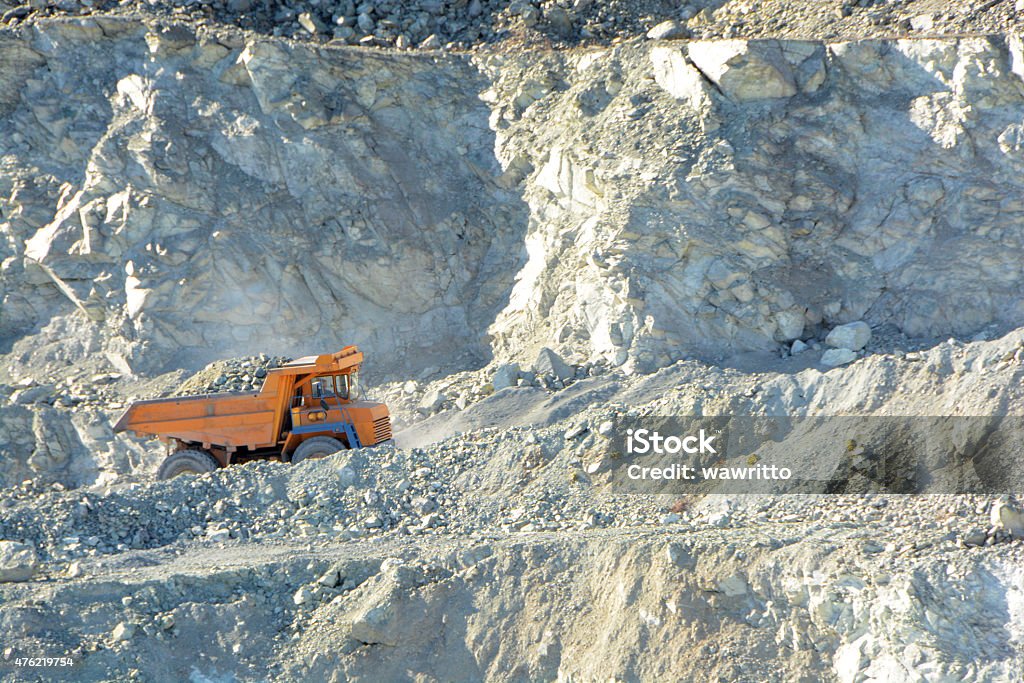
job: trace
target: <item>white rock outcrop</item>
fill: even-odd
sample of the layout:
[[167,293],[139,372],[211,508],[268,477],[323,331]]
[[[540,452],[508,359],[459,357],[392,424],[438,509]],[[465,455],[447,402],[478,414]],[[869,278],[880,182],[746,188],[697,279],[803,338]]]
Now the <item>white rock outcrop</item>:
[[727,96],[741,102],[775,98],[786,98],[796,94],[797,89],[791,66],[787,62],[778,43],[774,41],[720,40],[716,41],[697,41],[688,46],[689,59]]
[[1018,504],[1013,503],[1008,499],[1001,499],[994,503],[990,511],[990,520],[993,527],[1007,531],[1017,538],[1024,538],[1024,509]]
[[[0,122],[0,259],[5,265],[0,337],[12,336],[61,316],[84,315],[103,333],[102,350],[121,371],[149,372],[182,351],[196,364],[242,350],[302,354],[353,342],[374,349],[382,374],[486,354],[478,321],[492,319],[507,301],[508,285],[518,268],[527,208],[516,193],[500,188],[488,107],[477,97],[487,84],[471,64],[458,59],[440,68],[428,60],[290,46],[269,40],[227,46],[178,29],[173,37],[130,21],[88,19],[46,25],[35,45],[11,52],[18,62],[0,76],[6,104]],[[21,46],[20,38],[4,35],[0,47]],[[52,169],[40,177],[38,164]]]
[[1019,286],[1024,208],[1014,201],[1024,177],[1020,47],[1012,40],[988,36],[938,40],[649,42],[581,53],[425,56],[293,45],[266,39],[222,42],[125,20],[83,18],[51,23],[0,38],[6,65],[0,81],[0,265],[3,275],[0,339],[35,338],[21,349],[34,362],[70,323],[89,330],[89,342],[61,353],[102,355],[122,374],[260,352],[295,355],[355,342],[373,351],[368,373],[383,377],[497,361],[530,364],[543,346],[567,357],[651,370],[686,356],[711,358],[749,350],[776,350],[854,319],[916,335],[972,334],[989,323],[1024,323]]
[[[997,206],[990,187],[1018,188],[1023,157],[1018,152],[1015,108],[1024,104],[1012,43],[996,36],[940,40],[866,41],[830,44],[813,41],[715,41],[649,46],[544,62],[545,74],[561,83],[523,108],[514,101],[517,85],[542,67],[508,60],[479,60],[491,81],[498,155],[508,172],[524,173],[519,185],[530,208],[526,264],[519,273],[510,302],[490,328],[496,355],[527,362],[536,349],[557,339],[556,351],[638,368],[660,367],[687,355],[712,358],[742,350],[767,349],[818,336],[843,323],[858,319],[872,327],[889,324],[909,335],[971,334],[993,322],[1017,324],[1024,312],[1015,283],[1023,237],[1014,203]],[[943,173],[952,155],[958,160],[956,174]]]

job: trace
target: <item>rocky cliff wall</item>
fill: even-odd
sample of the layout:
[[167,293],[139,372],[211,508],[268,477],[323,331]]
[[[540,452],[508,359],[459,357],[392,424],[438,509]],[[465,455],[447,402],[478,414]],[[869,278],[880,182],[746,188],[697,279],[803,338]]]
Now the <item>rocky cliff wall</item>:
[[967,334],[992,321],[1019,323],[1022,314],[1020,272],[1021,56],[1017,40],[973,38],[947,41],[867,41],[850,43],[717,41],[638,46],[550,58],[540,67],[498,57],[486,65],[501,94],[495,113],[501,159],[506,167],[523,169],[523,192],[531,208],[527,264],[494,328],[499,353],[509,353],[535,340],[559,341],[589,355],[650,367],[687,353],[711,357],[818,336],[834,325],[864,318],[874,326],[889,324],[912,336]]
[[[861,319],[918,336],[968,334],[992,322],[1019,324],[1024,317],[1020,286],[1021,224],[1022,55],[1019,40],[990,37],[838,43],[787,41],[631,42],[612,48],[551,53],[404,54],[218,38],[109,18],[45,23],[0,37],[0,222],[4,293],[0,333],[26,357],[58,356],[65,362],[102,351],[119,370],[146,373],[178,363],[256,352],[297,354],[354,342],[369,347],[381,377],[484,362],[491,356],[530,361],[544,344],[572,357],[649,370],[690,354],[709,359],[821,335],[836,324]],[[74,324],[74,345],[61,337]]]
[[504,305],[518,261],[527,209],[514,191],[500,186],[487,108],[476,96],[487,84],[465,60],[419,56],[399,58],[357,51],[313,50],[276,43],[227,44],[179,30],[156,32],[134,23],[107,20],[58,23],[6,40],[5,94],[0,179],[5,240],[3,333],[7,339],[35,331],[57,316],[84,316],[103,332],[95,343],[119,369],[148,373],[173,360],[195,364],[242,349],[297,354],[357,343],[373,349],[382,366],[396,372],[483,350],[477,320],[490,320]]

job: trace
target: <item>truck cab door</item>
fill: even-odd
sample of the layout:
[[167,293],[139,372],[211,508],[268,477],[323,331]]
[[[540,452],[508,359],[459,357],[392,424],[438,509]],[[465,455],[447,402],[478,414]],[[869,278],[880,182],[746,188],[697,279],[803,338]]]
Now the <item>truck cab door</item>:
[[331,378],[317,377],[303,384],[297,389],[291,412],[294,427],[313,425],[326,422],[328,418],[329,400],[333,395],[333,387],[328,383]]

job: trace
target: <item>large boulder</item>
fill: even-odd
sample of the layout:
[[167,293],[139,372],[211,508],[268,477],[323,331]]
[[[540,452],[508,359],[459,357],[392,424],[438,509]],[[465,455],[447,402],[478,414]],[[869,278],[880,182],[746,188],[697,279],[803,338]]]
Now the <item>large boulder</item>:
[[865,322],[860,321],[834,327],[827,336],[825,342],[830,346],[837,349],[847,349],[851,351],[858,351],[866,346],[871,338],[871,329]]
[[995,502],[990,511],[990,521],[993,526],[1007,531],[1017,538],[1024,538],[1024,509],[1008,498],[1004,498]]
[[653,40],[673,40],[686,38],[689,31],[675,20],[667,20],[656,25],[647,32],[647,38]]
[[38,568],[38,558],[32,545],[16,541],[2,540],[0,544],[0,582],[16,582],[27,581],[33,578]]
[[705,76],[717,85],[726,96],[738,101],[747,101],[790,97],[796,94],[797,86],[791,66],[787,62],[777,41],[717,40],[693,42],[689,47],[689,58]]
[[492,385],[495,392],[508,387],[515,386],[519,377],[520,369],[518,363],[508,363],[498,367],[493,376]]
[[850,363],[857,359],[857,353],[848,349],[829,349],[823,353],[821,360],[821,364],[827,367],[836,367]]
[[560,357],[557,353],[544,346],[540,351],[533,367],[533,371],[539,375],[552,375],[564,382],[571,380],[575,377],[575,372],[573,368]]
[[447,396],[439,390],[434,389],[427,392],[417,406],[417,411],[421,414],[426,415],[430,415],[440,410],[447,399]]

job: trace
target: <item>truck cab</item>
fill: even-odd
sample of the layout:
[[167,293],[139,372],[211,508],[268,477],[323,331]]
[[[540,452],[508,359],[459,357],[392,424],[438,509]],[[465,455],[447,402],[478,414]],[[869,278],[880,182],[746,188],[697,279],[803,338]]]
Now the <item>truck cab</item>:
[[315,376],[303,382],[295,388],[290,410],[292,426],[308,426],[327,421],[338,415],[331,415],[332,411],[340,411],[342,407],[358,397],[357,384],[357,373],[340,373]]
[[[287,420],[290,431],[285,437],[282,451],[290,453],[311,436],[329,436],[343,443],[346,448],[357,448],[368,443],[378,443],[391,439],[390,418],[384,405],[360,400],[358,377],[358,367],[346,370],[312,375],[295,383]],[[369,420],[356,420],[352,411],[370,411]]]

